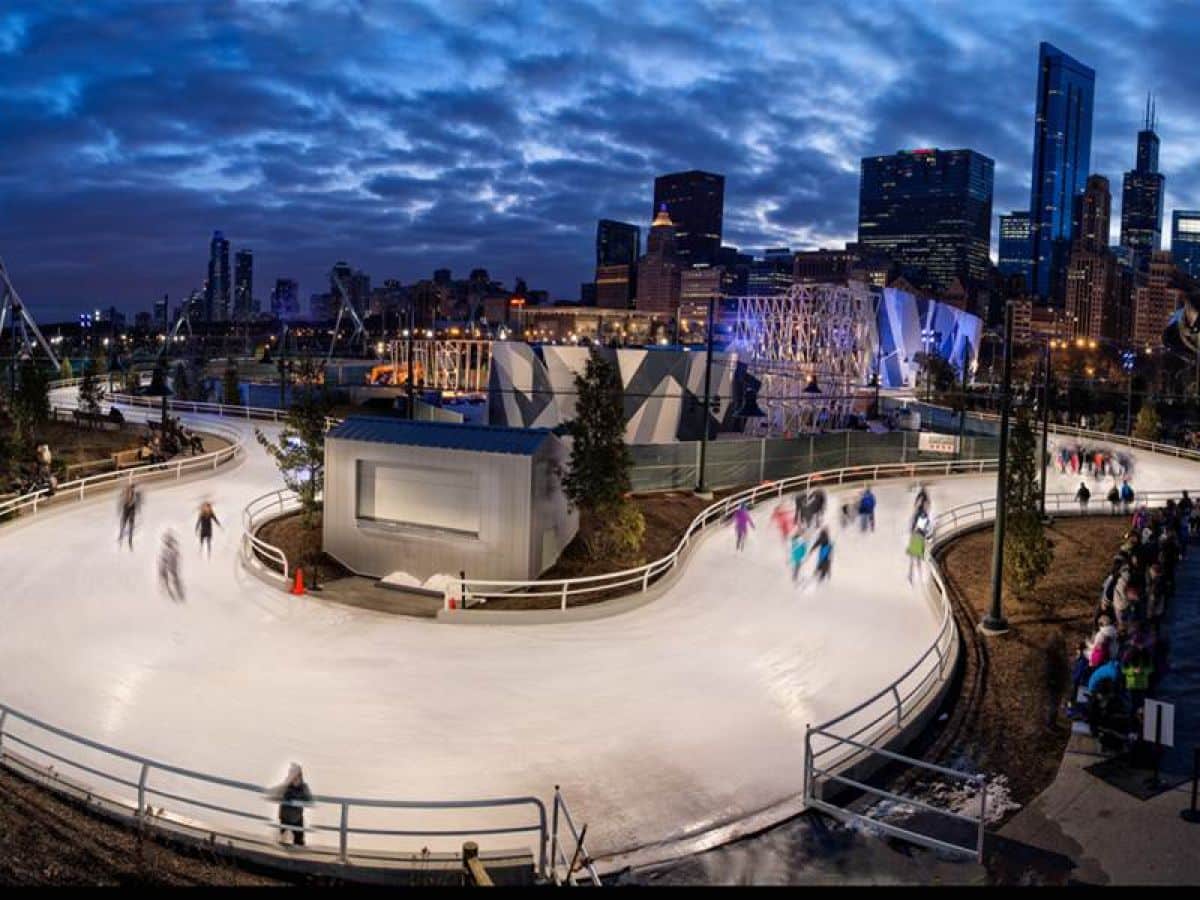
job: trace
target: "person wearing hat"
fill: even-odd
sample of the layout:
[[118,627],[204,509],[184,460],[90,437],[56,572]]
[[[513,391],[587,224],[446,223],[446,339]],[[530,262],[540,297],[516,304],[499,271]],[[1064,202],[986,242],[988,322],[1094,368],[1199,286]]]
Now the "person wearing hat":
[[288,830],[292,832],[294,846],[304,846],[304,806],[312,804],[313,796],[303,777],[302,769],[298,763],[293,762],[283,783],[269,791],[266,796],[270,799],[279,801],[279,817],[280,825],[279,843],[285,843]]

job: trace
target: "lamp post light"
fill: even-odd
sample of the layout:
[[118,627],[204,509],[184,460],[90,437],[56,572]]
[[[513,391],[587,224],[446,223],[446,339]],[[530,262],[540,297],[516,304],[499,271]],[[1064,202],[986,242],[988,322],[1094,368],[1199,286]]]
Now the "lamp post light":
[[1127,435],[1132,435],[1132,383],[1133,373],[1136,363],[1137,354],[1136,350],[1124,350],[1121,354],[1122,367],[1127,375],[1127,392],[1126,431]]
[[702,414],[702,430],[697,483],[694,491],[695,495],[703,499],[711,499],[713,495],[707,486],[705,478],[711,395],[711,367],[714,337],[715,295],[710,294],[708,301],[706,353],[705,357],[704,398]]
[[1005,306],[1003,379],[1001,401],[1001,421],[999,441],[991,581],[991,600],[989,612],[980,623],[979,629],[986,634],[993,635],[1005,633],[1009,627],[1002,610],[1002,577],[1007,498],[1007,460],[1009,427],[1012,351],[1013,318],[1014,306],[1010,300]]

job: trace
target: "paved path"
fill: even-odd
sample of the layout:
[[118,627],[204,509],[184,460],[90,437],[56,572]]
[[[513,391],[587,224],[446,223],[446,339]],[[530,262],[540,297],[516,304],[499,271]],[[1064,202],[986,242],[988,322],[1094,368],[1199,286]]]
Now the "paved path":
[[[1054,782],[1002,829],[1000,835],[1068,856],[1077,866],[1069,875],[1075,881],[1109,884],[1200,884],[1200,824],[1188,824],[1178,814],[1190,801],[1190,784],[1184,783],[1144,802],[1084,770],[1100,759],[1094,740],[1074,734]],[[1171,668],[1159,688],[1159,697],[1176,704],[1176,749],[1162,762],[1165,771],[1188,773],[1192,748],[1200,744],[1200,542],[1177,572],[1177,591],[1167,615],[1167,629],[1171,642]]]

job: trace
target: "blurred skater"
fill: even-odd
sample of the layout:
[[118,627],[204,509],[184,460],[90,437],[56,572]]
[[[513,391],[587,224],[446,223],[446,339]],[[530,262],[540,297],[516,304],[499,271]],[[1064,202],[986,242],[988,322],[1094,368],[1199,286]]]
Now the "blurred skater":
[[790,553],[792,568],[792,582],[799,584],[799,572],[808,553],[808,538],[804,532],[797,530],[791,537]]
[[312,804],[313,794],[304,779],[300,764],[293,762],[283,783],[266,793],[268,798],[279,802],[279,843],[285,844],[287,833],[291,830],[294,846],[304,846],[304,806]]
[[816,554],[816,575],[818,581],[823,581],[829,578],[831,567],[832,543],[827,528],[822,527],[818,536],[813,545],[813,549]]
[[805,513],[805,521],[806,525],[822,526],[826,500],[825,490],[818,488],[807,494]]
[[875,515],[876,499],[869,485],[863,492],[859,500],[858,509],[860,524],[860,530],[865,531],[869,530],[873,532],[875,529]]
[[792,514],[786,503],[781,501],[773,510],[771,516],[772,521],[779,530],[782,541],[787,542],[789,536],[795,525],[795,521]]
[[207,546],[208,556],[211,559],[211,553],[213,529],[213,523],[221,525],[210,502],[206,501],[201,504],[195,530],[199,535],[201,551]]
[[906,552],[910,558],[908,577],[910,585],[913,581],[914,569],[919,575],[923,570],[923,565],[927,539],[929,535],[931,522],[929,515],[926,511],[922,510],[915,515]]
[[1081,481],[1075,496],[1080,506],[1081,514],[1086,514],[1091,493],[1085,483]]
[[184,602],[184,595],[179,573],[180,551],[178,541],[173,531],[169,530],[163,535],[158,562],[158,571],[160,585],[175,602]]
[[755,527],[747,504],[744,502],[738,506],[733,515],[736,538],[736,545],[738,552],[743,549],[745,540],[748,530]]
[[119,505],[120,525],[118,539],[118,547],[127,538],[129,550],[133,551],[133,536],[135,528],[136,517],[141,501],[141,494],[132,482],[128,482],[122,492]]

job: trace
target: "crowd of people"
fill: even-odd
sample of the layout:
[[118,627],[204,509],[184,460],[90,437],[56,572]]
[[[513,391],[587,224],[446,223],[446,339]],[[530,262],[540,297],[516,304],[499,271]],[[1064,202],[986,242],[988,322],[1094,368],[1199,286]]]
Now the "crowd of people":
[[1068,717],[1087,721],[1093,734],[1111,746],[1126,746],[1130,736],[1140,735],[1144,700],[1153,696],[1168,664],[1168,641],[1161,624],[1175,589],[1175,571],[1180,560],[1186,558],[1195,523],[1193,501],[1185,490],[1179,500],[1169,500],[1163,510],[1150,510],[1143,503],[1134,509],[1128,530],[1099,591],[1091,638],[1079,643],[1071,677],[1075,701],[1068,703]]
[[182,424],[179,418],[168,416],[161,427],[156,428],[147,423],[147,431],[142,437],[138,457],[140,462],[157,463],[165,462],[176,455],[186,451],[191,455],[204,453],[204,445],[202,437]]

